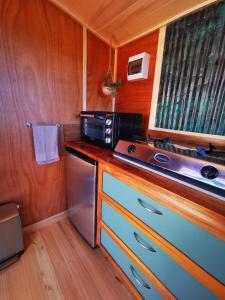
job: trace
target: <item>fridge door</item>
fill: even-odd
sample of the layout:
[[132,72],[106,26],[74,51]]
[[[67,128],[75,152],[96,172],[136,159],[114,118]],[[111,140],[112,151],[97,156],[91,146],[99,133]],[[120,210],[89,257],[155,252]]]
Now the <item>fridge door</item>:
[[76,228],[85,239],[93,248],[95,247],[96,225],[96,191],[97,167],[95,161],[76,151],[71,150],[67,149],[66,156],[67,184],[68,217]]

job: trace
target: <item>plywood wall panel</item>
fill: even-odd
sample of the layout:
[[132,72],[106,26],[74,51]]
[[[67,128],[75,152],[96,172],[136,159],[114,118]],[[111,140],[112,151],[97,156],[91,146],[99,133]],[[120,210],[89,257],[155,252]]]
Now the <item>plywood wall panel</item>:
[[[109,46],[93,34],[88,31],[87,36],[87,110],[91,110],[110,111],[112,110],[112,101],[111,96],[107,96],[103,95],[101,88],[103,80],[104,74],[107,72],[109,63]],[[114,50],[112,50],[112,67],[114,60]]]
[[[79,122],[78,114],[82,108],[82,27],[46,0],[6,0],[0,2],[0,203],[11,201],[20,203],[22,215],[23,224],[30,224],[62,211],[66,208],[65,191],[65,167],[63,151],[59,162],[44,166],[37,165],[34,158],[32,135],[32,130],[26,127],[27,120],[35,124],[46,123],[62,123],[70,124]],[[61,146],[63,141],[63,133],[60,132]]]
[[[122,80],[122,87],[118,91],[116,102],[116,111],[125,112],[134,112],[143,114],[143,124],[144,128],[148,128],[151,101],[155,67],[156,58],[158,41],[158,31],[154,32],[140,39],[130,43],[118,49],[118,55],[117,78]],[[127,69],[128,57],[141,53],[142,52],[146,52],[150,54],[149,76],[147,80],[131,81],[127,81]]]

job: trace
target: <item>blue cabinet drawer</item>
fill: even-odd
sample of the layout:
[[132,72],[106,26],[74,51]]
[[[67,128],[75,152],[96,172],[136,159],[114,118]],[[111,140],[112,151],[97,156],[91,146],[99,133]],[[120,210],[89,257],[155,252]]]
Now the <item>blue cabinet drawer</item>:
[[101,242],[102,244],[115,261],[133,284],[145,300],[146,299],[150,299],[154,300],[163,299],[161,295],[158,292],[152,285],[145,277],[142,273],[131,261],[125,254],[117,245],[114,241],[104,230],[105,229],[101,229]]
[[217,299],[217,297],[194,278],[179,265],[139,230],[128,221],[118,212],[107,203],[102,200],[102,220],[130,249],[158,278],[178,299],[206,299]]
[[121,181],[105,172],[103,172],[103,192],[109,196],[151,228],[158,233],[208,272],[225,284],[225,261],[224,257],[225,249],[225,242],[214,236],[176,213],[153,200]]

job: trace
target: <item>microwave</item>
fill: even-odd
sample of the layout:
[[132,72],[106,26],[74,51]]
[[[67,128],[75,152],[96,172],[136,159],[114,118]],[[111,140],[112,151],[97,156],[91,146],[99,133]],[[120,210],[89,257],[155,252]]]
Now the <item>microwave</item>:
[[81,138],[84,140],[109,149],[114,149],[119,139],[128,139],[135,135],[140,135],[142,130],[142,115],[135,113],[106,112],[98,111],[83,111],[80,113],[81,121]]

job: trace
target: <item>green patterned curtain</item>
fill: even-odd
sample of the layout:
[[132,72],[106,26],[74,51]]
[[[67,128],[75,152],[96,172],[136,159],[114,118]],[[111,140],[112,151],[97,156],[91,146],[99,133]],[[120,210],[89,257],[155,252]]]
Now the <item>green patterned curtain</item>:
[[183,18],[168,26],[166,36],[158,100],[155,126],[161,128],[218,135],[225,135],[225,1],[221,1],[193,14]]

